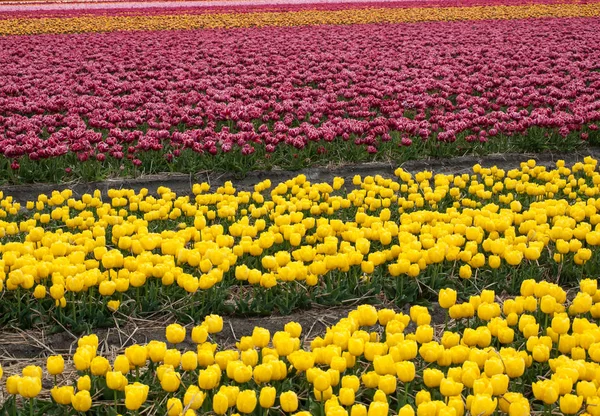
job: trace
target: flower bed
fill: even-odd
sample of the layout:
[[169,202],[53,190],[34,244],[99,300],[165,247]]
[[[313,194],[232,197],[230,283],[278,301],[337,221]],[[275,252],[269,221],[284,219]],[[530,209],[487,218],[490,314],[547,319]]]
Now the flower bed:
[[400,25],[331,26],[204,31],[201,36],[192,31],[123,33],[1,38],[1,75],[4,82],[0,93],[3,116],[0,120],[0,164],[9,172],[8,179],[15,182],[48,181],[170,171],[188,172],[216,168],[238,172],[275,166],[297,168],[308,164],[390,158],[399,161],[417,157],[510,150],[571,149],[583,141],[597,141],[600,74],[598,67],[600,52],[596,36],[600,28],[598,19],[553,19],[527,21],[441,22]]
[[207,183],[193,185],[193,195],[178,195],[161,186],[153,196],[146,191],[110,190],[106,196],[96,192],[75,199],[69,190],[41,196],[23,206],[6,195],[1,202],[0,288],[3,292],[0,313],[2,321],[25,327],[59,322],[75,331],[114,324],[114,317],[141,316],[158,311],[173,314],[182,321],[197,320],[210,313],[262,314],[308,307],[312,304],[332,305],[358,298],[395,302],[399,306],[408,301],[431,300],[442,287],[455,287],[465,294],[477,294],[482,286],[514,294],[524,279],[558,279],[568,287],[587,277],[594,277],[599,263],[598,200],[600,177],[593,158],[567,168],[562,161],[551,171],[530,161],[511,171],[475,165],[472,175],[434,175],[426,171],[414,175],[397,168],[396,179],[378,176],[354,177],[352,185],[337,177],[330,183],[311,183],[302,175],[281,183],[259,182],[250,190],[238,190],[229,182],[211,192]]
[[[600,294],[596,279],[581,280],[579,293],[568,303],[566,291],[554,284],[527,280],[522,283],[519,296],[499,301],[494,291],[486,290],[467,299],[451,289],[439,291],[439,303],[453,319],[435,331],[428,308],[412,305],[408,314],[367,305],[360,306],[327,330],[326,334],[310,340],[305,339],[300,324],[291,321],[273,335],[265,328],[255,327],[251,334],[245,334],[234,347],[223,347],[211,341],[210,336],[222,330],[223,319],[211,314],[198,326],[186,328],[174,323],[166,328],[164,338],[129,346],[117,356],[106,357],[98,349],[99,338],[93,334],[80,338],[73,357],[49,356],[44,370],[36,365],[25,366],[20,374],[6,375],[6,389],[9,396],[3,408],[13,414],[28,413],[63,414],[72,410],[97,414],[160,414],[192,416],[198,414],[264,414],[271,412],[298,415],[447,415],[491,415],[495,412],[512,416],[551,413],[597,415],[600,408],[598,377],[600,373]],[[36,398],[42,389],[42,378],[52,378],[51,400]],[[189,349],[178,347],[189,336],[197,347]],[[77,375],[64,376],[62,372],[73,367]]]

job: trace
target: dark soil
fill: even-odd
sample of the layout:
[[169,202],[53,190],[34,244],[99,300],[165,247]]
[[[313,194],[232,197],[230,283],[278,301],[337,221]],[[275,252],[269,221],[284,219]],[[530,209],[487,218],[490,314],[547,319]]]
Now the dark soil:
[[[214,172],[201,172],[193,174],[165,174],[144,176],[137,178],[117,178],[101,182],[83,183],[78,182],[59,184],[35,184],[2,186],[5,195],[11,195],[17,201],[23,203],[30,200],[36,200],[39,194],[49,194],[54,190],[72,189],[75,197],[99,189],[104,193],[109,189],[133,189],[138,191],[144,187],[153,192],[160,186],[164,186],[179,194],[190,194],[194,183],[208,182],[213,190],[231,180],[238,191],[252,189],[256,183],[269,178],[275,184],[295,177],[300,174],[305,174],[310,182],[331,182],[335,176],[343,177],[348,184],[355,175],[380,175],[390,177],[398,166],[390,163],[378,163],[350,164],[327,167],[310,168],[297,171],[272,170],[251,172],[241,179],[237,174]],[[588,155],[600,160],[600,149],[594,147],[582,152],[575,152],[567,154],[545,153],[533,154],[521,153],[495,154],[484,156],[468,156],[452,158],[408,161],[399,166],[412,173],[428,170],[438,173],[450,173],[459,174],[471,172],[473,165],[478,163],[485,167],[497,166],[504,169],[518,168],[521,162],[532,159],[540,165],[554,167],[557,160],[565,160],[567,166],[581,160]]]

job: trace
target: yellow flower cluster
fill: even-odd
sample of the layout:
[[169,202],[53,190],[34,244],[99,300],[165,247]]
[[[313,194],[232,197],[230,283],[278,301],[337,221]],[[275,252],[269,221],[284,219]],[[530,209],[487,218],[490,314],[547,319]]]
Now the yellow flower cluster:
[[[413,175],[400,168],[396,170],[397,180],[380,176],[354,177],[352,186],[339,177],[328,183],[310,183],[303,174],[274,186],[267,180],[256,184],[253,191],[237,191],[229,181],[211,193],[207,183],[193,185],[193,195],[179,196],[167,188],[159,187],[157,197],[145,190],[111,190],[104,196],[98,191],[75,199],[70,190],[43,195],[23,206],[0,193],[0,291],[26,291],[39,300],[50,298],[64,308],[68,300],[86,294],[86,303],[101,299],[113,311],[126,294],[160,297],[161,288],[176,287],[180,296],[217,287],[226,290],[233,285],[250,285],[264,290],[298,281],[307,292],[331,276],[368,284],[371,276],[379,276],[392,285],[389,276],[434,278],[439,271],[465,279],[503,268],[515,278],[516,266],[539,269],[538,259],[573,269],[592,261],[600,240],[600,174],[596,171],[597,161],[589,157],[569,168],[560,160],[551,171],[531,160],[512,170],[474,166],[472,175],[435,175],[426,171]],[[438,271],[423,276],[426,269]]]
[[421,8],[383,8],[328,10],[309,10],[276,12],[220,13],[164,15],[146,16],[142,15],[126,16],[86,16],[62,18],[21,18],[0,20],[0,35],[58,34],[67,33],[143,30],[178,30],[277,26],[332,25],[379,23],[390,23],[469,20],[540,18],[555,17],[595,17],[600,15],[600,3],[565,3],[563,4],[542,4],[507,6],[433,7]]
[[[51,393],[55,406],[85,412],[91,408],[93,396],[113,407],[115,411],[139,411],[149,399],[170,416],[204,414],[211,411],[218,415],[238,413],[249,414],[258,409],[278,408],[286,414],[307,415],[318,412],[328,416],[433,415],[462,416],[467,410],[473,415],[489,416],[497,411],[513,416],[527,415],[543,410],[572,414],[600,415],[600,294],[596,279],[583,279],[578,292],[568,303],[566,292],[556,284],[527,280],[521,285],[520,295],[498,303],[495,291],[486,290],[462,303],[457,303],[457,293],[451,289],[440,290],[439,302],[453,318],[445,330],[435,332],[429,310],[422,306],[412,306],[408,314],[389,309],[377,309],[370,305],[361,305],[314,340],[302,339],[302,326],[292,321],[271,336],[270,330],[259,327],[241,338],[234,348],[222,349],[208,338],[223,329],[223,319],[212,314],[188,333],[186,328],[176,324],[169,325],[165,332],[166,342],[154,339],[145,345],[131,345],[111,361],[99,354],[97,335],[81,337],[76,351],[70,360],[81,376],[76,382],[57,377],[65,370],[65,359],[61,356],[47,357],[47,372],[56,378]],[[10,395],[31,399],[41,392],[42,367],[30,366],[6,379],[6,389]],[[189,336],[196,346],[186,352],[177,347]]]

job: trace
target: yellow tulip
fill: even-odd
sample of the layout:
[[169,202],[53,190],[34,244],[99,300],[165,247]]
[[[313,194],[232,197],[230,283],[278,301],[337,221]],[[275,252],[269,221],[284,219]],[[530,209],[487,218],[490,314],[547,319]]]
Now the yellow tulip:
[[86,412],[90,409],[92,404],[92,400],[89,391],[83,390],[78,392],[71,397],[71,403],[74,409],[80,412]]
[[130,362],[126,355],[118,355],[115,359],[113,366],[114,371],[118,371],[122,373],[124,375],[129,373],[130,369]]
[[182,414],[183,410],[183,405],[180,399],[173,397],[168,399],[167,404],[167,416],[178,416]]
[[212,314],[207,316],[206,315],[204,322],[207,326],[207,330],[209,334],[217,333],[221,331],[223,327],[223,320],[220,316]]
[[223,415],[227,412],[229,405],[229,400],[226,394],[219,392],[214,395],[213,400],[213,411],[218,415]]
[[169,371],[164,373],[162,378],[160,382],[162,389],[167,392],[173,392],[177,391],[179,387],[181,382],[181,378],[180,374],[174,371]]
[[6,383],[6,389],[9,394],[14,395],[18,394],[18,388],[21,377],[17,375],[12,375],[7,378]]
[[172,344],[177,344],[181,343],[185,339],[186,333],[186,329],[178,324],[171,324],[166,327],[166,337],[168,341]]
[[546,404],[551,404],[555,403],[558,399],[559,395],[559,388],[558,384],[550,380],[537,381],[539,382],[532,383],[532,387],[533,393],[536,399],[542,401]]
[[64,405],[70,405],[72,401],[72,397],[74,396],[74,386],[61,386],[63,387],[54,386],[51,390],[51,395],[54,400],[58,403]]
[[396,375],[398,376],[398,379],[404,383],[410,382],[414,380],[416,373],[416,369],[414,363],[411,361],[400,361],[395,364]]
[[438,301],[441,307],[445,309],[449,309],[451,307],[456,304],[457,294],[456,290],[450,289],[443,289],[439,291]]
[[490,396],[477,394],[473,399],[470,406],[470,411],[472,415],[488,416],[492,414],[496,410],[497,404],[497,399],[492,399]]
[[119,371],[110,371],[105,374],[107,387],[112,390],[123,391],[128,382],[127,378]]
[[154,340],[151,340],[146,346],[146,350],[148,356],[152,362],[157,363],[163,361],[167,350],[167,346],[166,343]]
[[430,368],[426,368],[423,373],[423,380],[426,386],[430,388],[439,387],[441,382],[444,377],[444,373],[439,370]]
[[41,379],[37,377],[25,376],[18,379],[17,388],[18,392],[22,397],[27,398],[33,398],[37,396],[40,392],[42,387]]
[[100,356],[97,356],[92,359],[90,367],[92,374],[96,376],[104,376],[110,369],[110,365],[109,361],[105,358]]
[[443,396],[447,397],[456,396],[460,395],[463,389],[463,384],[447,378],[443,378],[440,383],[440,391]]
[[296,393],[292,391],[285,391],[280,396],[280,402],[282,410],[286,412],[295,412],[298,407],[298,399]]
[[407,404],[400,408],[400,409],[398,413],[398,416],[414,416],[415,414],[414,408],[411,405]]
[[191,337],[193,341],[197,344],[200,344],[205,343],[208,337],[208,329],[206,325],[198,325],[200,326],[195,326],[192,330]]
[[77,389],[81,391],[82,390],[89,391],[91,388],[91,378],[87,375],[78,378],[77,383]]
[[368,416],[384,416],[388,415],[389,410],[389,406],[387,402],[374,401],[370,403],[368,411]]
[[128,410],[138,410],[142,405],[146,401],[149,390],[149,386],[136,382],[125,386],[125,405]]
[[270,408],[274,406],[276,395],[276,389],[273,387],[263,387],[260,392],[259,399],[260,406],[263,408]]
[[581,408],[583,401],[583,397],[571,394],[567,394],[560,397],[559,403],[561,412],[565,414],[577,414]]
[[252,335],[252,340],[254,345],[259,348],[262,348],[267,346],[270,340],[270,333],[267,329],[259,327],[255,327],[253,330]]
[[218,384],[219,380],[219,375],[212,369],[205,370],[201,370],[198,377],[198,383],[200,387],[204,390],[210,390],[214,388]]
[[379,380],[378,384],[378,388],[382,391],[387,395],[391,394],[396,391],[397,384],[397,380],[395,376],[396,375],[391,375],[387,374],[380,377]]
[[192,384],[189,386],[184,395],[183,404],[185,407],[189,407],[190,409],[195,410],[199,409],[203,404],[206,397],[206,394],[202,391],[196,386]]
[[248,414],[253,412],[257,404],[257,399],[255,390],[243,390],[238,394],[236,402],[236,406],[238,410],[242,413]]
[[125,355],[131,364],[136,367],[140,367],[146,364],[147,355],[147,351],[146,347],[136,344],[133,345],[125,349]]
[[63,373],[64,369],[64,360],[62,356],[60,355],[56,355],[52,356],[49,356],[47,359],[46,366],[49,374],[52,375],[58,375]]

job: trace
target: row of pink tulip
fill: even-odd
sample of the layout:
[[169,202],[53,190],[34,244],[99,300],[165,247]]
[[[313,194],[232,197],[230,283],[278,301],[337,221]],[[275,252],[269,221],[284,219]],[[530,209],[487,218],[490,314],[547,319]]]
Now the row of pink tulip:
[[245,30],[190,32],[137,32],[0,38],[0,154],[16,163],[21,157],[37,160],[73,153],[81,160],[127,159],[140,164],[138,154],[161,150],[172,160],[184,149],[213,155],[237,150],[250,155],[259,145],[271,153],[280,145],[302,149],[310,142],[352,141],[372,153],[384,142],[394,141],[399,146],[409,146],[414,139],[453,142],[462,136],[468,141],[487,142],[497,136],[525,134],[533,128],[558,132],[564,137],[576,131],[585,141],[600,121],[600,48],[600,19],[570,19],[456,22],[438,22],[407,25],[373,25],[278,28],[250,28]]

